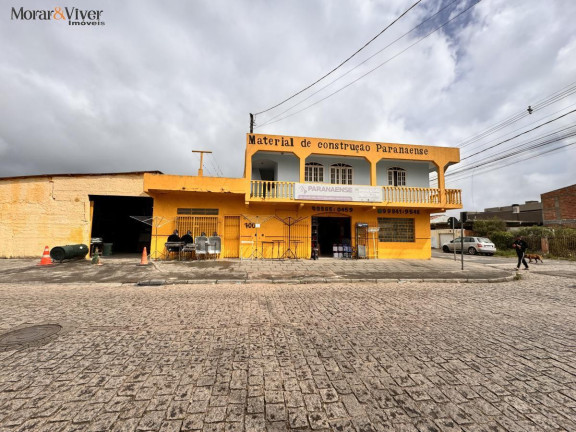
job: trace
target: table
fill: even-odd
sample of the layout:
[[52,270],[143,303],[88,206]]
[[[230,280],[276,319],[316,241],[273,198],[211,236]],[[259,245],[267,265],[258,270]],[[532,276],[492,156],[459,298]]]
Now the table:
[[280,259],[281,257],[280,252],[280,248],[281,244],[284,248],[284,243],[286,242],[282,239],[275,239],[277,240],[272,240],[273,244],[272,250],[272,254],[274,254],[274,245],[277,245],[276,259]]
[[265,259],[264,250],[265,245],[272,245],[272,258],[273,256],[273,252],[274,242],[272,241],[261,241],[261,258]]

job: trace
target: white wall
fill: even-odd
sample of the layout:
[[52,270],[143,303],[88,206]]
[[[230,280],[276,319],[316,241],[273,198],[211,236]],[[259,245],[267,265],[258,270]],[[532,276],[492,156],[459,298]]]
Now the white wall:
[[[276,167],[275,171],[276,175],[276,181],[285,181],[296,182],[300,181],[300,160],[294,155],[290,153],[280,154],[282,153],[262,152],[257,152],[252,157],[252,180],[260,180],[260,172],[258,171],[261,166],[268,168],[270,168],[272,164],[266,162],[271,162],[276,163]],[[265,162],[264,166],[259,162]]]
[[381,160],[377,165],[377,184],[383,186],[388,186],[388,169],[394,167],[399,167],[406,170],[406,187],[418,187],[429,188],[429,167],[428,162],[416,162],[393,160]]
[[370,185],[370,164],[366,159],[361,158],[330,156],[312,155],[306,159],[306,163],[314,162],[322,164],[324,167],[324,183],[330,183],[330,167],[332,164],[343,163],[347,164],[353,167],[353,184],[362,185]]
[[[277,165],[275,172],[276,172],[276,181],[299,182],[299,159],[295,155],[288,153],[283,154],[272,152],[257,152],[252,157],[252,180],[260,180],[259,166],[261,166],[258,162],[265,161],[275,162]],[[266,167],[269,167],[269,164],[265,164]]]

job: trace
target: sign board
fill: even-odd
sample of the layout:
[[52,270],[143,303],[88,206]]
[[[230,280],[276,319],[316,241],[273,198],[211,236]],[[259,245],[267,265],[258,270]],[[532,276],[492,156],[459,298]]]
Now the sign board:
[[382,187],[349,185],[308,183],[296,183],[294,195],[295,199],[300,200],[329,201],[371,202],[382,202],[383,198],[383,192]]
[[369,227],[368,230],[368,232],[372,232],[371,233],[375,232],[379,232],[379,229],[381,228],[377,227]]

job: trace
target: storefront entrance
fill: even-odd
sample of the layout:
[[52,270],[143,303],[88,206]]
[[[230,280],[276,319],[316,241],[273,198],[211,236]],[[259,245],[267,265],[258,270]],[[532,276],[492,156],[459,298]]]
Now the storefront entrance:
[[103,196],[90,195],[90,199],[93,203],[92,229],[91,238],[100,238],[105,245],[109,245],[110,252],[117,253],[141,253],[144,246],[150,251],[151,231],[151,226],[134,219],[130,216],[152,217],[153,198],[144,197]]
[[313,217],[312,226],[313,238],[315,233],[317,233],[318,252],[320,257],[333,257],[333,245],[351,245],[351,226],[350,217]]

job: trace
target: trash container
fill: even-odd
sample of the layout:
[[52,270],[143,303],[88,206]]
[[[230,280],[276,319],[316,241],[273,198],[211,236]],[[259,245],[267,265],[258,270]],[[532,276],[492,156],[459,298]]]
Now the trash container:
[[58,246],[51,249],[50,253],[50,257],[55,261],[61,262],[65,260],[76,258],[83,258],[88,254],[89,250],[88,246],[83,244],[72,245]]
[[108,256],[112,255],[112,251],[113,243],[103,243],[103,248],[102,255],[104,256]]

